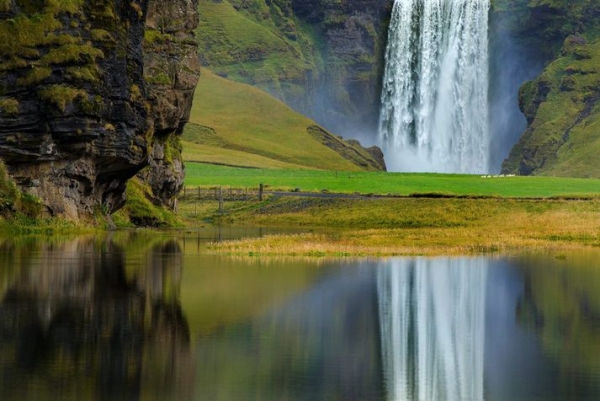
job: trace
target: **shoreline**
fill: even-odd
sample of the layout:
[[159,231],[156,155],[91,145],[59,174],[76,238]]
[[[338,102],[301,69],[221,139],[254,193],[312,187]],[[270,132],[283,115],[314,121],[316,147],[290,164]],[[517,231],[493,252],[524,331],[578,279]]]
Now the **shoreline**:
[[181,213],[188,224],[201,221],[228,226],[255,226],[306,229],[303,234],[282,234],[210,244],[209,249],[212,253],[253,256],[342,256],[417,256],[474,255],[533,250],[555,250],[600,248],[600,200],[566,200],[562,199],[524,200],[516,198],[391,198],[357,199],[272,197],[262,202],[242,201],[227,203],[220,214],[218,201],[187,202],[181,206]]

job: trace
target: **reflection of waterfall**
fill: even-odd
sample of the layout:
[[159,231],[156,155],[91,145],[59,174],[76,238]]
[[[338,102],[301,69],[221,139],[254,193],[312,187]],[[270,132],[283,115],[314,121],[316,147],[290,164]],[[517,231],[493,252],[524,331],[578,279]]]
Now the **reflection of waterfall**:
[[489,169],[488,84],[488,18],[489,0],[396,0],[390,23],[380,122],[380,140],[387,151],[386,162],[392,170],[413,171],[465,172],[484,173]]
[[383,361],[388,395],[390,400],[483,400],[484,324],[486,266],[478,259],[420,259],[415,261],[399,260],[380,270],[378,279]]

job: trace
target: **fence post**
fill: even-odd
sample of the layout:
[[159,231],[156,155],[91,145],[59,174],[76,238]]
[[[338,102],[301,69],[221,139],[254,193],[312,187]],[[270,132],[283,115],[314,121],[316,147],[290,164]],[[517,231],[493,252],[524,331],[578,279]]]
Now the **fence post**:
[[224,210],[223,199],[223,192],[221,187],[220,186],[218,191],[219,195],[219,214],[223,214]]
[[259,188],[259,201],[263,201],[263,197],[264,185],[263,183],[260,183]]

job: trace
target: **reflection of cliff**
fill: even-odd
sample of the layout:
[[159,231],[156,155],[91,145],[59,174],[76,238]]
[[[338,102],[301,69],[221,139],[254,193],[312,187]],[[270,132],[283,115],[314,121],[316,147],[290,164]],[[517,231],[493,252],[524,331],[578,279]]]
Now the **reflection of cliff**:
[[545,353],[557,362],[560,373],[564,380],[563,386],[568,385],[582,389],[591,383],[590,378],[597,378],[600,371],[600,307],[600,271],[597,265],[597,259],[584,257],[579,259],[568,258],[564,261],[556,260],[546,260],[544,264],[523,262],[522,271],[525,279],[525,288],[516,310],[517,318],[520,324],[532,330],[538,335]]
[[349,400],[372,401],[386,399],[381,387],[382,383],[375,279],[372,267],[357,269],[347,267],[324,277],[301,294],[291,298],[282,306],[258,317],[239,324],[222,327],[219,332],[204,337],[198,342],[197,353],[198,366],[197,391],[198,400],[239,400],[254,399],[263,401],[274,400]]
[[[124,250],[109,240],[101,243],[91,238],[29,250],[33,257],[23,260],[19,273],[4,293],[0,306],[0,399],[26,399],[55,398],[58,390],[61,399],[145,399],[186,398],[192,388],[193,368],[189,345],[189,330],[177,299],[181,266],[177,242],[167,242],[154,246],[146,255],[147,264],[127,265]],[[6,253],[19,253],[19,248],[11,248]]]
[[379,271],[379,298],[381,322],[383,361],[388,396],[390,400],[483,400],[484,370],[484,348],[485,328],[484,315],[486,295],[486,269],[479,260],[464,259],[460,260],[425,259],[416,261],[402,260]]

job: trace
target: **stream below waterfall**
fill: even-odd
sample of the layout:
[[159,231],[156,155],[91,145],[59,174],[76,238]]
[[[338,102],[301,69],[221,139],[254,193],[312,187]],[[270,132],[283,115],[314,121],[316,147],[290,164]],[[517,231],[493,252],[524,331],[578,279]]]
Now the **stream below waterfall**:
[[208,254],[205,243],[235,237],[270,234],[273,230],[129,231],[67,238],[0,238],[0,399],[34,400],[279,400],[587,400],[600,398],[600,255],[597,251],[470,257],[351,259],[228,257]]

